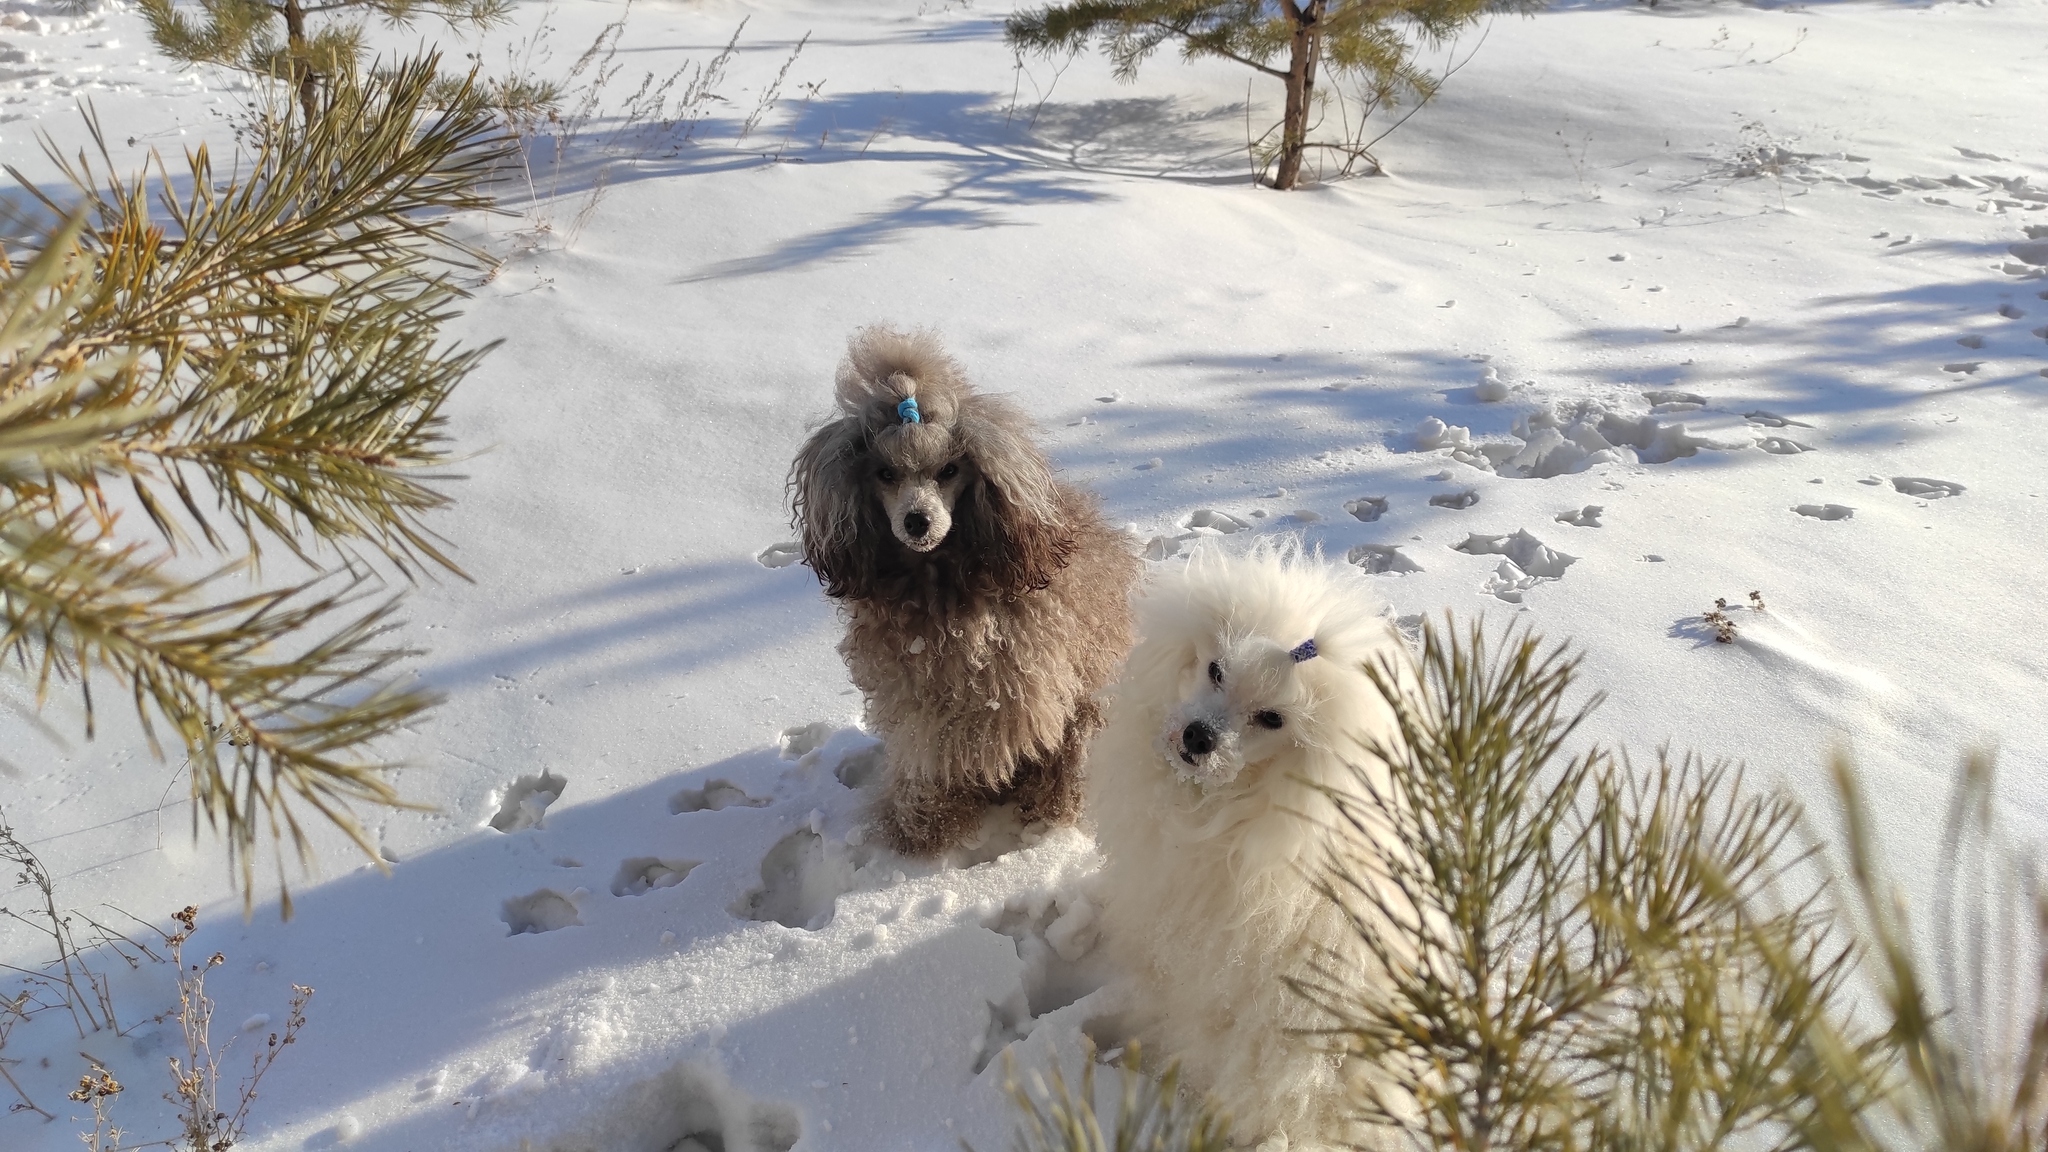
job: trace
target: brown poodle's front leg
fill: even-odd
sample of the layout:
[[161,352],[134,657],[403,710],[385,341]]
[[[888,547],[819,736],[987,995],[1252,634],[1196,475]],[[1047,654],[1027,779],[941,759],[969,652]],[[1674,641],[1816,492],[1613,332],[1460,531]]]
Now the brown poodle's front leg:
[[874,827],[885,846],[902,855],[921,858],[935,857],[965,841],[979,825],[992,797],[983,789],[965,785],[949,785],[928,781],[891,763],[883,791],[873,810]]
[[1085,754],[1088,743],[1105,722],[1102,710],[1092,699],[1083,699],[1070,716],[1060,746],[1044,758],[1021,763],[1003,799],[1018,802],[1020,817],[1027,822],[1043,822],[1055,825],[1071,824],[1078,818],[1082,805]]

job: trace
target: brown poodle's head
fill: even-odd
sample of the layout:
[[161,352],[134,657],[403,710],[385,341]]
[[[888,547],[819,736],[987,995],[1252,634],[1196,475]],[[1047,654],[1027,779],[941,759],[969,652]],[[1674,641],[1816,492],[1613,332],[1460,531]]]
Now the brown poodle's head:
[[788,486],[807,561],[833,597],[861,599],[875,595],[878,582],[905,570],[918,555],[946,560],[980,591],[1014,594],[1045,586],[1071,549],[1049,465],[1030,438],[1029,421],[1017,408],[998,397],[977,394],[929,330],[906,333],[878,325],[855,332],[836,378],[838,417],[812,433],[793,464]]

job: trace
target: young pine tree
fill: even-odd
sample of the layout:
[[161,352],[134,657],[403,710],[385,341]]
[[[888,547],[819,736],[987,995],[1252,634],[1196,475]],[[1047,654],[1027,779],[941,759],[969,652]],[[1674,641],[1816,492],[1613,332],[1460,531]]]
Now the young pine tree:
[[[431,15],[455,27],[489,28],[507,18],[512,0],[199,0],[197,11],[177,7],[174,0],[139,0],[139,9],[149,25],[151,39],[166,56],[185,65],[210,64],[286,80],[294,90],[304,124],[311,125],[321,111],[319,87],[354,69],[362,53],[362,20],[375,15],[394,25],[408,25],[422,15]],[[309,17],[327,17],[341,13],[341,19],[324,19],[317,28],[309,24]]]
[[1133,80],[1142,61],[1165,42],[1178,41],[1184,59],[1211,57],[1232,61],[1283,82],[1285,101],[1272,185],[1280,191],[1297,187],[1307,153],[1318,147],[1356,148],[1346,144],[1320,144],[1309,139],[1323,72],[1358,80],[1377,102],[1409,98],[1421,103],[1435,94],[1439,80],[1414,63],[1417,46],[1441,44],[1488,12],[1534,11],[1543,0],[1071,0],[1013,14],[1006,23],[1006,38],[1013,48],[1046,54],[1078,52],[1094,37],[1111,57],[1118,79]]

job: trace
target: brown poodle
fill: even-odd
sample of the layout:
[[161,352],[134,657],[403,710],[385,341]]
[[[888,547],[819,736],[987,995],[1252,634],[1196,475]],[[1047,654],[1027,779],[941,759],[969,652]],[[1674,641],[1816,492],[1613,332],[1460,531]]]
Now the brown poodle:
[[993,803],[1016,801],[1025,821],[1071,822],[1079,811],[1083,751],[1103,720],[1094,694],[1114,678],[1133,640],[1128,594],[1140,566],[1126,537],[1103,521],[1092,497],[1055,479],[1022,411],[1004,399],[975,392],[930,331],[904,333],[876,325],[856,332],[836,376],[837,417],[812,434],[793,462],[789,485],[805,558],[849,622],[840,650],[865,698],[867,723],[885,742],[887,765],[875,825],[890,847],[907,855],[934,856],[963,842]]

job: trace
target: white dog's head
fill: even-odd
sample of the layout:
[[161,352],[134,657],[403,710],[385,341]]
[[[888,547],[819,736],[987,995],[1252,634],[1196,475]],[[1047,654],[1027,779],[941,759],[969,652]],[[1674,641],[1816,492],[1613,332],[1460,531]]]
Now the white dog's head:
[[[1179,702],[1169,711],[1159,736],[1160,751],[1181,779],[1209,786],[1231,783],[1248,764],[1261,765],[1295,743],[1300,729],[1312,720],[1313,693],[1295,666],[1321,654],[1312,637],[1291,648],[1267,636],[1220,631],[1197,639],[1194,662],[1180,672]],[[1290,717],[1297,731],[1288,732]]]
[[1358,762],[1370,742],[1392,737],[1391,713],[1365,669],[1379,661],[1405,669],[1405,651],[1360,572],[1329,564],[1287,542],[1235,557],[1204,549],[1181,568],[1161,570],[1140,605],[1142,643],[1133,654],[1118,692],[1116,725],[1143,726],[1152,772],[1164,773],[1211,798],[1264,790],[1275,797],[1300,785],[1334,784],[1345,762]]

